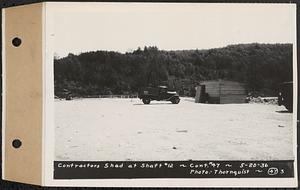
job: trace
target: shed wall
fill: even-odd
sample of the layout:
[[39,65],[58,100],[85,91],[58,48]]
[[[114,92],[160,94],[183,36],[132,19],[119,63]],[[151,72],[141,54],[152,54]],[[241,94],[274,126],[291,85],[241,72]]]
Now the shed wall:
[[244,84],[238,82],[230,81],[221,81],[220,84],[220,102],[221,104],[232,103],[245,103],[246,93],[246,91],[244,87]]
[[200,84],[206,86],[206,94],[207,92],[209,96],[208,101],[208,103],[219,103],[223,104],[232,103],[245,103],[246,95],[246,91],[244,85],[244,84],[238,82],[230,81],[221,80],[217,81],[205,81]]
[[202,83],[201,84],[201,85],[205,85],[206,86],[205,91],[206,89],[206,93],[208,93],[210,97],[219,98],[220,96],[220,82],[218,81],[206,81]]

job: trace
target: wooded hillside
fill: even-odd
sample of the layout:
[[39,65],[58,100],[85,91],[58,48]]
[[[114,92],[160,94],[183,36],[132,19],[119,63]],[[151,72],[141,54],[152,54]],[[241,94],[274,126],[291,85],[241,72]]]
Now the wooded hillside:
[[219,79],[231,80],[246,83],[248,92],[265,96],[276,96],[276,90],[279,83],[292,80],[292,44],[254,44],[249,44],[231,45],[226,47],[206,50],[188,50],[168,51],[160,50],[156,47],[149,47],[139,48],[131,53],[122,53],[110,51],[99,51],[82,53],[78,55],[70,54],[66,57],[62,58],[55,58],[54,62],[55,78],[55,92],[56,96],[60,96],[67,91],[78,97],[83,96],[114,94],[134,94],[138,92],[140,88],[149,85],[163,85],[170,84],[170,80],[175,81],[186,81],[178,85],[174,84],[171,88],[179,90],[187,85],[193,88],[201,81],[208,80]]

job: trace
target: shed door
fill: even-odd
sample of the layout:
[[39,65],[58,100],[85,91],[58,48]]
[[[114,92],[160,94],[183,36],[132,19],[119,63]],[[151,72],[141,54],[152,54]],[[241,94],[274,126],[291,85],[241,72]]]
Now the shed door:
[[200,103],[205,103],[207,101],[206,98],[206,86],[205,85],[201,85],[200,96]]

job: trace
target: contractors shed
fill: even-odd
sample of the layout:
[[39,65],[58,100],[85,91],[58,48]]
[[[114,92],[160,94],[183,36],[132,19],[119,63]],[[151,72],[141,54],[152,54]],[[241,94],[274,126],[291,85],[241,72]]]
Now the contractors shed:
[[247,94],[246,92],[245,85],[242,83],[237,82],[233,81],[221,80],[213,80],[209,81],[205,81],[201,82],[199,86],[197,86],[196,93],[195,102],[198,103],[209,103],[220,104],[241,103],[245,103],[246,98]]

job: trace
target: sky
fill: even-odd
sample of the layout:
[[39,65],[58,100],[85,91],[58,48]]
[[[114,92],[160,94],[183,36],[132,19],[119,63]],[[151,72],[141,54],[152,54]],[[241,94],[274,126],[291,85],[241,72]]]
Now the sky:
[[294,43],[296,32],[296,20],[295,22],[296,9],[295,5],[289,4],[246,4],[184,3],[99,3],[48,3],[53,14],[49,17],[53,23],[54,48],[57,56],[64,57],[70,53],[77,54],[83,52],[100,50],[117,51],[121,53],[135,51],[138,47],[151,46],[156,46],[162,50],[208,49],[222,47],[232,44],[249,43]]

